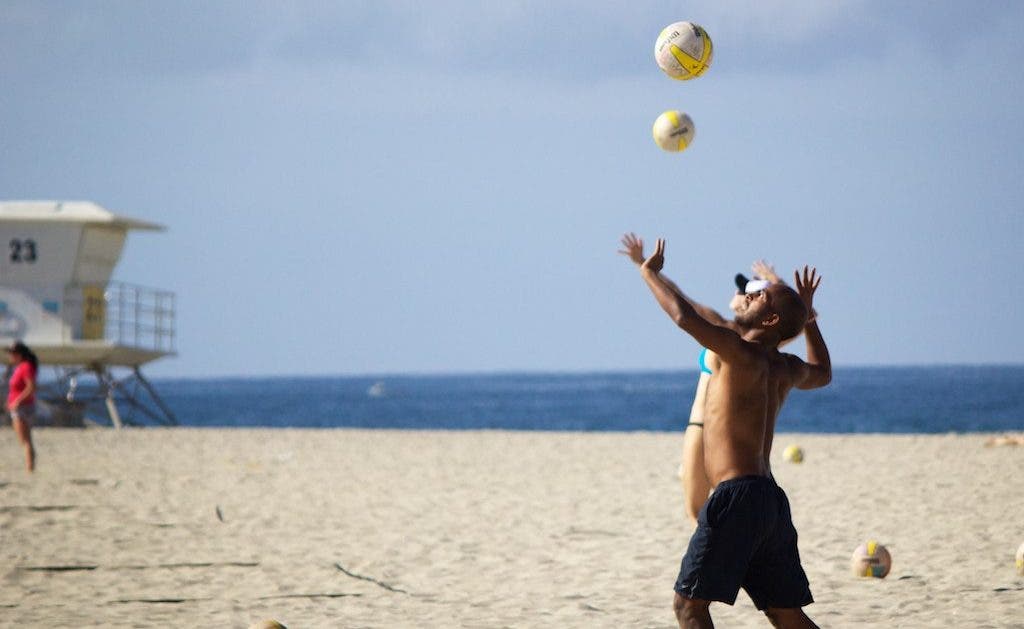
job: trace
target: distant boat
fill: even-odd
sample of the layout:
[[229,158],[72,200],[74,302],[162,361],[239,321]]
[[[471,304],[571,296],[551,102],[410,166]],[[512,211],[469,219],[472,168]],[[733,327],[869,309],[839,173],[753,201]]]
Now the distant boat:
[[383,382],[376,382],[367,390],[367,394],[371,397],[383,397],[386,393],[385,386]]

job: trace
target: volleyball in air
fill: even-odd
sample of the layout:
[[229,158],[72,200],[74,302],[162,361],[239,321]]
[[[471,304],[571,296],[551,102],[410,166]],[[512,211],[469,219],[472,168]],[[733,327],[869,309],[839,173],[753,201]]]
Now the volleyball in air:
[[710,67],[712,59],[712,42],[706,31],[701,26],[685,21],[680,21],[665,27],[658,36],[655,47],[655,58],[658,65],[669,77],[679,80],[687,80],[700,76]]
[[889,573],[891,566],[891,556],[885,547],[875,541],[869,541],[857,547],[851,559],[851,567],[855,576],[883,578]]
[[794,463],[801,463],[804,459],[804,454],[802,449],[796,445],[790,445],[783,451],[783,460]]
[[1016,564],[1016,570],[1019,575],[1024,576],[1024,543],[1022,543],[1017,550],[1015,558]]
[[658,146],[667,151],[678,152],[687,148],[693,139],[695,131],[692,119],[686,113],[676,110],[669,110],[658,116],[653,126],[653,137]]

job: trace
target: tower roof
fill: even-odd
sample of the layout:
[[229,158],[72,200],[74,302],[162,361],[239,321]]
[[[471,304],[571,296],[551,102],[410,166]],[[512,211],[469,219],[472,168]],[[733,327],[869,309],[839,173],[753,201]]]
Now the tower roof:
[[22,221],[29,222],[42,221],[103,224],[131,229],[161,231],[166,228],[162,225],[115,214],[93,202],[85,201],[0,201],[0,221]]

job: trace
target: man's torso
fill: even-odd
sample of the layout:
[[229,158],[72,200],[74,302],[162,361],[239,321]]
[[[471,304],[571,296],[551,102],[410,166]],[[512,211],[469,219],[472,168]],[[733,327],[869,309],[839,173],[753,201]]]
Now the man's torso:
[[714,373],[710,380],[705,405],[705,465],[709,480],[715,485],[730,478],[748,475],[770,475],[768,458],[777,415],[792,385],[792,357],[773,350],[766,350],[751,344],[749,360],[740,365],[728,364],[712,352],[708,353],[709,366]]

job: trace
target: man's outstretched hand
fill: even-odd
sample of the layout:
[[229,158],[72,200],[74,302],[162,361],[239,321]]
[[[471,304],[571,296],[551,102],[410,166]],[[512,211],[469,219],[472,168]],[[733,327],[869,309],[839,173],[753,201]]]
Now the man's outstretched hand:
[[660,273],[664,264],[664,258],[665,240],[661,238],[657,238],[656,244],[654,252],[645,260],[641,266],[641,271],[649,271],[655,273]]
[[643,252],[643,240],[637,237],[635,233],[630,232],[624,235],[621,240],[623,248],[617,252],[628,257],[637,265],[642,265],[645,260]]
[[773,284],[777,284],[782,282],[781,278],[776,273],[773,266],[765,260],[761,259],[756,261],[751,265],[751,269],[754,275]]
[[808,313],[808,322],[813,321],[816,317],[816,313],[813,307],[813,297],[815,292],[820,284],[822,277],[817,275],[816,268],[809,267],[805,265],[803,269],[802,276],[799,270],[794,272],[795,284],[799,295],[804,303]]

